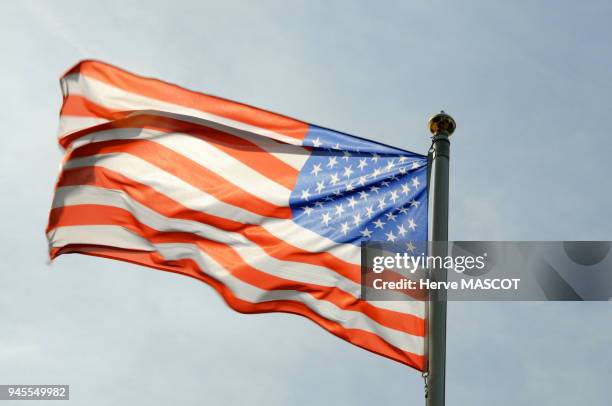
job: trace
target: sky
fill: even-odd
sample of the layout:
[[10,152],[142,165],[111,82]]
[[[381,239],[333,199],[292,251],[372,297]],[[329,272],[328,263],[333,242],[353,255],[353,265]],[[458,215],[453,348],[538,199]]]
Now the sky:
[[[423,405],[423,382],[419,372],[350,345],[302,318],[280,314],[242,315],[231,311],[211,288],[192,279],[109,260],[67,254],[50,265],[44,232],[62,152],[55,141],[61,96],[58,77],[80,59],[97,58],[137,73],[286,114],[309,122],[422,153],[429,149],[427,118],[444,108],[459,124],[452,138],[450,222],[450,240],[612,240],[610,130],[612,72],[612,4],[608,1],[569,2],[520,1],[504,2],[475,1],[221,1],[25,1],[0,3],[0,90],[5,100],[0,115],[3,131],[0,143],[0,210],[4,214],[0,235],[0,384],[70,384],[72,405],[142,404],[321,405]],[[612,306],[608,303],[451,303],[448,310],[447,405],[610,405],[608,387],[612,377]]]

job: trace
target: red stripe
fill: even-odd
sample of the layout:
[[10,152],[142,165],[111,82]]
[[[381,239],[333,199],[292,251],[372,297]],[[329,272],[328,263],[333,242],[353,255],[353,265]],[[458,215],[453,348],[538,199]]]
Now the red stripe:
[[177,177],[221,201],[263,216],[284,219],[290,219],[292,215],[291,210],[288,206],[277,206],[262,199],[242,189],[225,178],[197,163],[157,143],[147,140],[129,140],[113,140],[87,144],[72,151],[67,155],[67,160],[90,156],[117,153],[123,153],[135,156],[148,162]]
[[308,131],[308,124],[298,120],[240,103],[193,91],[156,79],[139,76],[108,64],[97,61],[86,60],[81,62],[69,70],[65,75],[78,73],[103,82],[129,92],[166,102],[198,110],[279,133],[302,141]]
[[189,135],[207,142],[214,147],[233,157],[251,168],[272,180],[290,189],[294,187],[298,177],[299,171],[285,163],[257,145],[242,138],[205,126],[168,117],[148,114],[143,114],[118,120],[76,132],[64,138],[59,142],[65,149],[77,139],[100,131],[130,128],[140,128],[167,133],[178,132]]
[[309,252],[291,245],[269,233],[266,229],[258,225],[245,224],[208,214],[192,210],[169,198],[165,195],[146,185],[134,181],[118,173],[102,167],[83,167],[63,171],[56,187],[70,186],[89,185],[112,190],[120,190],[142,205],[167,217],[189,220],[208,224],[222,230],[239,233],[262,248],[269,255],[278,259],[305,263],[328,268],[356,283],[360,283],[360,266],[342,260],[327,252]]
[[237,278],[251,285],[264,290],[294,290],[307,293],[319,300],[326,300],[345,310],[359,312],[387,327],[413,335],[424,336],[424,320],[413,315],[375,307],[368,302],[362,301],[336,287],[329,287],[286,279],[263,272],[247,263],[231,246],[190,233],[177,231],[169,232],[158,231],[138,221],[130,212],[120,208],[111,206],[86,204],[60,207],[52,209],[50,214],[49,231],[59,227],[86,225],[114,225],[124,228],[154,244],[173,243],[181,243],[194,244]]
[[60,116],[96,117],[111,120],[117,119],[125,117],[126,113],[99,105],[80,95],[71,95],[65,98],[60,112]]
[[194,260],[187,259],[167,261],[157,253],[133,251],[109,247],[86,245],[70,245],[65,247],[52,249],[50,254],[52,259],[66,253],[77,253],[119,260],[192,277],[210,285],[220,294],[231,308],[239,312],[248,314],[257,313],[280,312],[295,314],[306,317],[333,334],[355,345],[377,354],[405,364],[421,371],[424,369],[425,360],[424,356],[419,355],[401,350],[387,342],[375,334],[364,330],[344,328],[341,324],[324,318],[301,302],[288,300],[280,300],[258,303],[251,303],[238,298],[224,285],[215,279],[201,272]]

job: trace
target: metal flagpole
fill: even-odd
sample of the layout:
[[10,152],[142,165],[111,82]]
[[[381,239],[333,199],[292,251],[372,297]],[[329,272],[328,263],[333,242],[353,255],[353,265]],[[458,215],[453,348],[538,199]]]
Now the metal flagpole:
[[[432,145],[429,152],[429,159],[430,163],[428,185],[429,225],[428,234],[430,242],[446,242],[448,238],[449,167],[450,151],[450,143],[449,139],[456,127],[454,119],[442,111],[429,120],[429,128],[432,135]],[[424,375],[426,379],[425,395],[426,399],[426,406],[445,406],[445,372],[446,350],[446,328],[447,306],[445,290],[432,289],[429,293],[429,297],[427,313],[427,367]],[[447,256],[447,244],[430,243],[430,256]],[[446,269],[431,269],[430,281],[441,282],[447,279]]]

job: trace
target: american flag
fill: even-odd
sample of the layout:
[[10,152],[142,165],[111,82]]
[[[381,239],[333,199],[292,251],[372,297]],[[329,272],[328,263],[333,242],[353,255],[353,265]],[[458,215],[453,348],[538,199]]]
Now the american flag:
[[246,105],[197,92],[154,79],[142,77],[98,61],[82,61],[60,78],[64,97],[61,111],[59,142],[66,152],[56,189],[47,230],[51,259],[68,252],[111,258],[190,276],[212,285],[232,308],[242,313],[285,312],[305,316],[333,334],[360,347],[423,371],[424,365],[425,305],[417,301],[370,302],[360,299],[360,245],[362,241],[400,241],[427,240],[426,157],[417,154],[317,126]]

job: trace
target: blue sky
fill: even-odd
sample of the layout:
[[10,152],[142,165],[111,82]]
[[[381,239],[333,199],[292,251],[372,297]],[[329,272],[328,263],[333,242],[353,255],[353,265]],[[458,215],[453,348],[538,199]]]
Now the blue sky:
[[[301,318],[277,314],[246,316],[231,312],[210,288],[190,279],[96,258],[68,256],[48,265],[44,229],[61,154],[55,140],[61,96],[57,77],[80,59],[97,58],[136,72],[286,114],[321,125],[425,154],[429,145],[426,118],[443,108],[454,116],[459,126],[452,140],[450,238],[456,240],[612,240],[610,177],[612,141],[608,124],[612,105],[611,2],[527,1],[501,2],[244,1],[140,2],[23,1],[0,4],[2,56],[0,86],[5,101],[0,114],[3,130],[0,152],[0,209],[4,213],[0,249],[3,260],[0,275],[0,383],[70,383],[72,404],[233,404],[422,404],[422,380],[417,372],[347,344]],[[449,303],[448,336],[448,405],[610,404],[612,308],[608,303]]]

